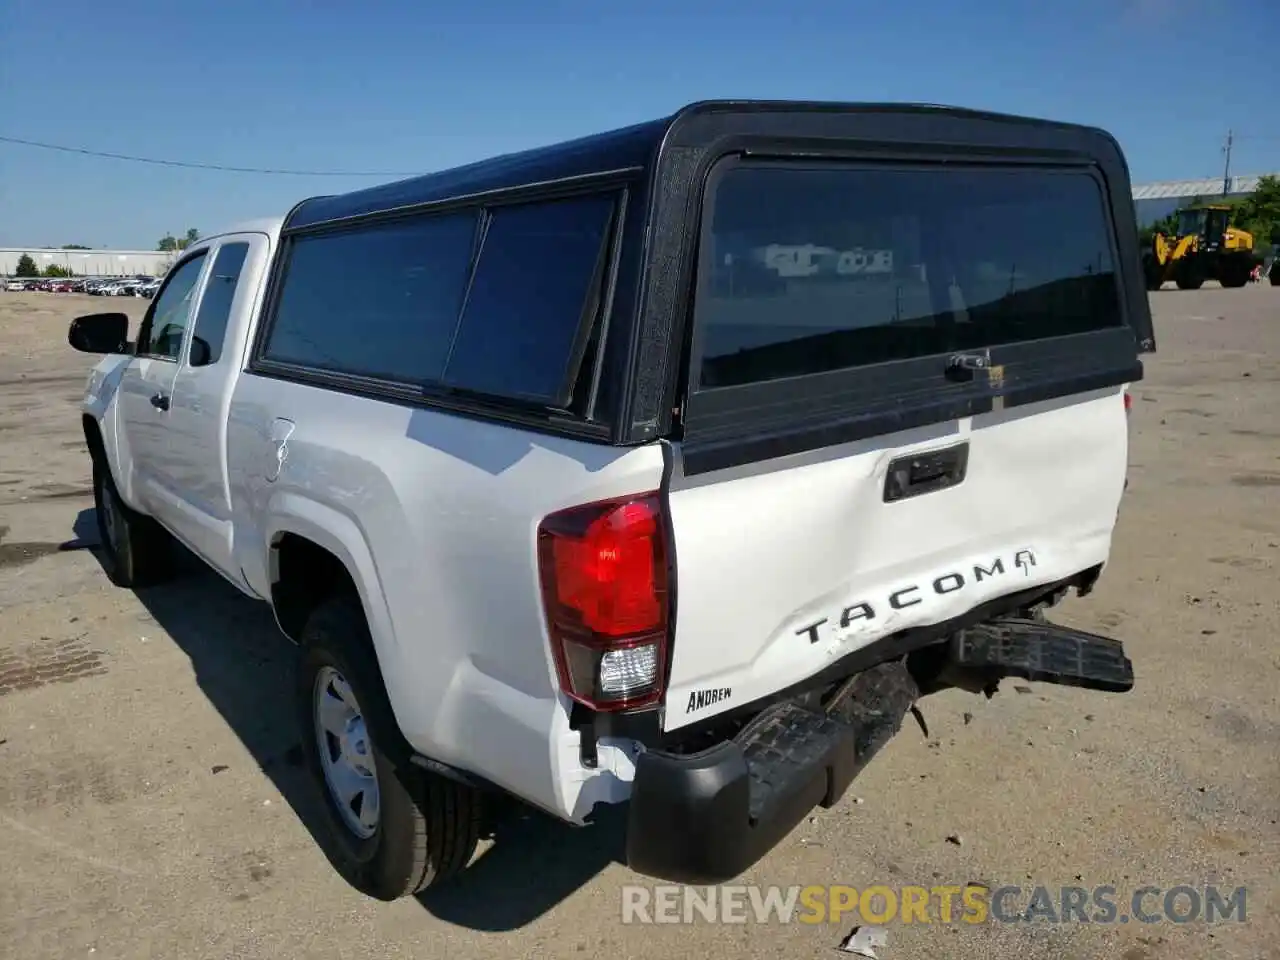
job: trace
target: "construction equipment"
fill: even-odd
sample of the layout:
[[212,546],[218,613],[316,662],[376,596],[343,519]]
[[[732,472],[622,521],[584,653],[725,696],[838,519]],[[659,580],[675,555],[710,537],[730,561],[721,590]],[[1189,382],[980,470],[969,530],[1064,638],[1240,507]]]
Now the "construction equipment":
[[1188,290],[1198,289],[1206,279],[1216,280],[1224,287],[1233,288],[1244,287],[1249,281],[1251,273],[1258,261],[1254,252],[1254,238],[1250,233],[1229,225],[1230,206],[1223,204],[1199,204],[1179,210],[1176,236],[1171,238],[1160,232],[1153,233],[1151,249],[1144,254],[1144,269],[1148,290],[1158,289],[1168,280],[1175,281],[1179,289]]

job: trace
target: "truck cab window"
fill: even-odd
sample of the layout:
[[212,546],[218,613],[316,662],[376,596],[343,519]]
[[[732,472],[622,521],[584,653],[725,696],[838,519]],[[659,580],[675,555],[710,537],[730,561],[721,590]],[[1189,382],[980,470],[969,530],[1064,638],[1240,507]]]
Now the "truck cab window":
[[238,283],[249,249],[247,242],[222,244],[214,261],[211,274],[203,295],[193,331],[192,350],[188,361],[191,366],[205,366],[217,363],[222,353],[225,336]]
[[192,304],[197,284],[207,256],[203,252],[180,265],[159,292],[141,329],[137,349],[137,354],[176,361],[180,354],[184,335],[190,320]]

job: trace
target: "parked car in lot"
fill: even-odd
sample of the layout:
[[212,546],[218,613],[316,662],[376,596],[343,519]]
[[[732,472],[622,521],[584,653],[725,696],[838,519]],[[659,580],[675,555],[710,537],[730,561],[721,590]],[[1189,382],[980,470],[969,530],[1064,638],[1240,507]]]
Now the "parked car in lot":
[[111,277],[113,278],[98,278],[86,282],[85,291],[91,295],[110,296],[131,295],[133,290],[141,281],[131,278]]
[[1132,687],[1133,669],[1118,641],[1050,623],[1043,611],[1071,591],[1088,594],[1106,566],[1127,472],[1129,388],[1155,347],[1125,159],[1111,136],[1087,127],[941,108],[727,102],[695,105],[659,121],[389,185],[300,203],[285,218],[243,226],[193,243],[168,273],[131,344],[123,313],[79,317],[68,332],[72,347],[106,355],[89,376],[82,408],[104,555],[113,582],[135,588],[167,576],[176,539],[248,595],[271,604],[281,631],[304,648],[295,693],[308,767],[324,803],[340,870],[361,891],[390,900],[462,870],[475,850],[484,796],[509,792],[569,823],[583,824],[598,805],[628,802],[627,862],[640,873],[678,882],[714,883],[744,872],[817,805],[832,806],[922,695],[950,686],[990,692],[1005,675],[1120,692]]
[[24,292],[27,288],[26,284],[22,281],[18,280],[10,280],[5,283],[5,290],[8,292]]

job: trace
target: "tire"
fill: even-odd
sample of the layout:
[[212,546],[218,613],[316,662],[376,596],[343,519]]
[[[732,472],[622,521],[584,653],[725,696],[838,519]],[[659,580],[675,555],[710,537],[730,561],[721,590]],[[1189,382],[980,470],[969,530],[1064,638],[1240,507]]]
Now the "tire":
[[138,588],[157,584],[166,579],[172,568],[171,542],[168,533],[155,521],[132,510],[121,499],[109,469],[96,456],[93,460],[93,487],[96,521],[100,539],[100,556],[111,583],[124,588]]
[[1252,268],[1252,264],[1246,260],[1240,259],[1228,259],[1221,265],[1219,272],[1219,281],[1222,287],[1233,289],[1245,287],[1249,282]]
[[1145,286],[1148,291],[1154,291],[1158,290],[1162,287],[1164,280],[1164,269],[1151,257],[1145,257],[1143,263],[1143,270]]
[[1175,278],[1176,286],[1182,290],[1196,290],[1201,288],[1205,278],[1202,272],[1196,267],[1189,267],[1179,271]]
[[[301,636],[303,651],[296,686],[296,703],[306,765],[321,798],[329,857],[337,871],[358,891],[385,902],[413,894],[451,878],[468,866],[478,843],[482,802],[478,791],[416,767],[411,762],[412,751],[399,730],[386,693],[361,605],[357,597],[346,593],[323,602],[310,616]],[[352,802],[343,805],[326,769],[361,774],[359,792],[349,791]],[[325,729],[320,720],[320,702],[329,702],[343,719],[344,738],[345,745]],[[375,814],[367,812],[376,796]]]

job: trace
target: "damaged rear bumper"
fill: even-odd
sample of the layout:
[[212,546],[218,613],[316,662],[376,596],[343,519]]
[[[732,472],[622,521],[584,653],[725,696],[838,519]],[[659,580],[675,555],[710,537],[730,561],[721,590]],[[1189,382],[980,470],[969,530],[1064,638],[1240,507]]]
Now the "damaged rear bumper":
[[[884,663],[849,678],[821,712],[790,699],[765,708],[737,736],[695,754],[648,750],[639,757],[632,786],[626,846],[627,863],[635,872],[669,882],[715,885],[741,875],[785,837],[816,806],[830,807],[841,799],[853,779],[900,727],[922,691],[904,658]],[[1115,691],[1132,688],[1133,670],[1118,641],[1036,620],[1002,620],[963,630],[950,640],[946,655],[951,667],[976,674],[985,684],[1006,676]]]
[[711,884],[733,879],[757,861],[794,828],[815,806],[829,807],[838,802],[857,773],[897,731],[920,692],[902,660],[880,665],[853,677],[846,695],[828,712],[818,712],[788,700],[768,707],[735,737],[697,754],[679,755],[649,750],[639,757],[633,782],[627,840],[627,864],[639,873],[669,881],[691,884]]
[[1001,618],[960,632],[951,641],[951,659],[960,668],[986,675],[993,681],[1006,677],[1019,677],[1034,681],[1113,692],[1128,692],[1134,685],[1133,667],[1120,641],[1093,633],[1036,620],[1017,618]]

